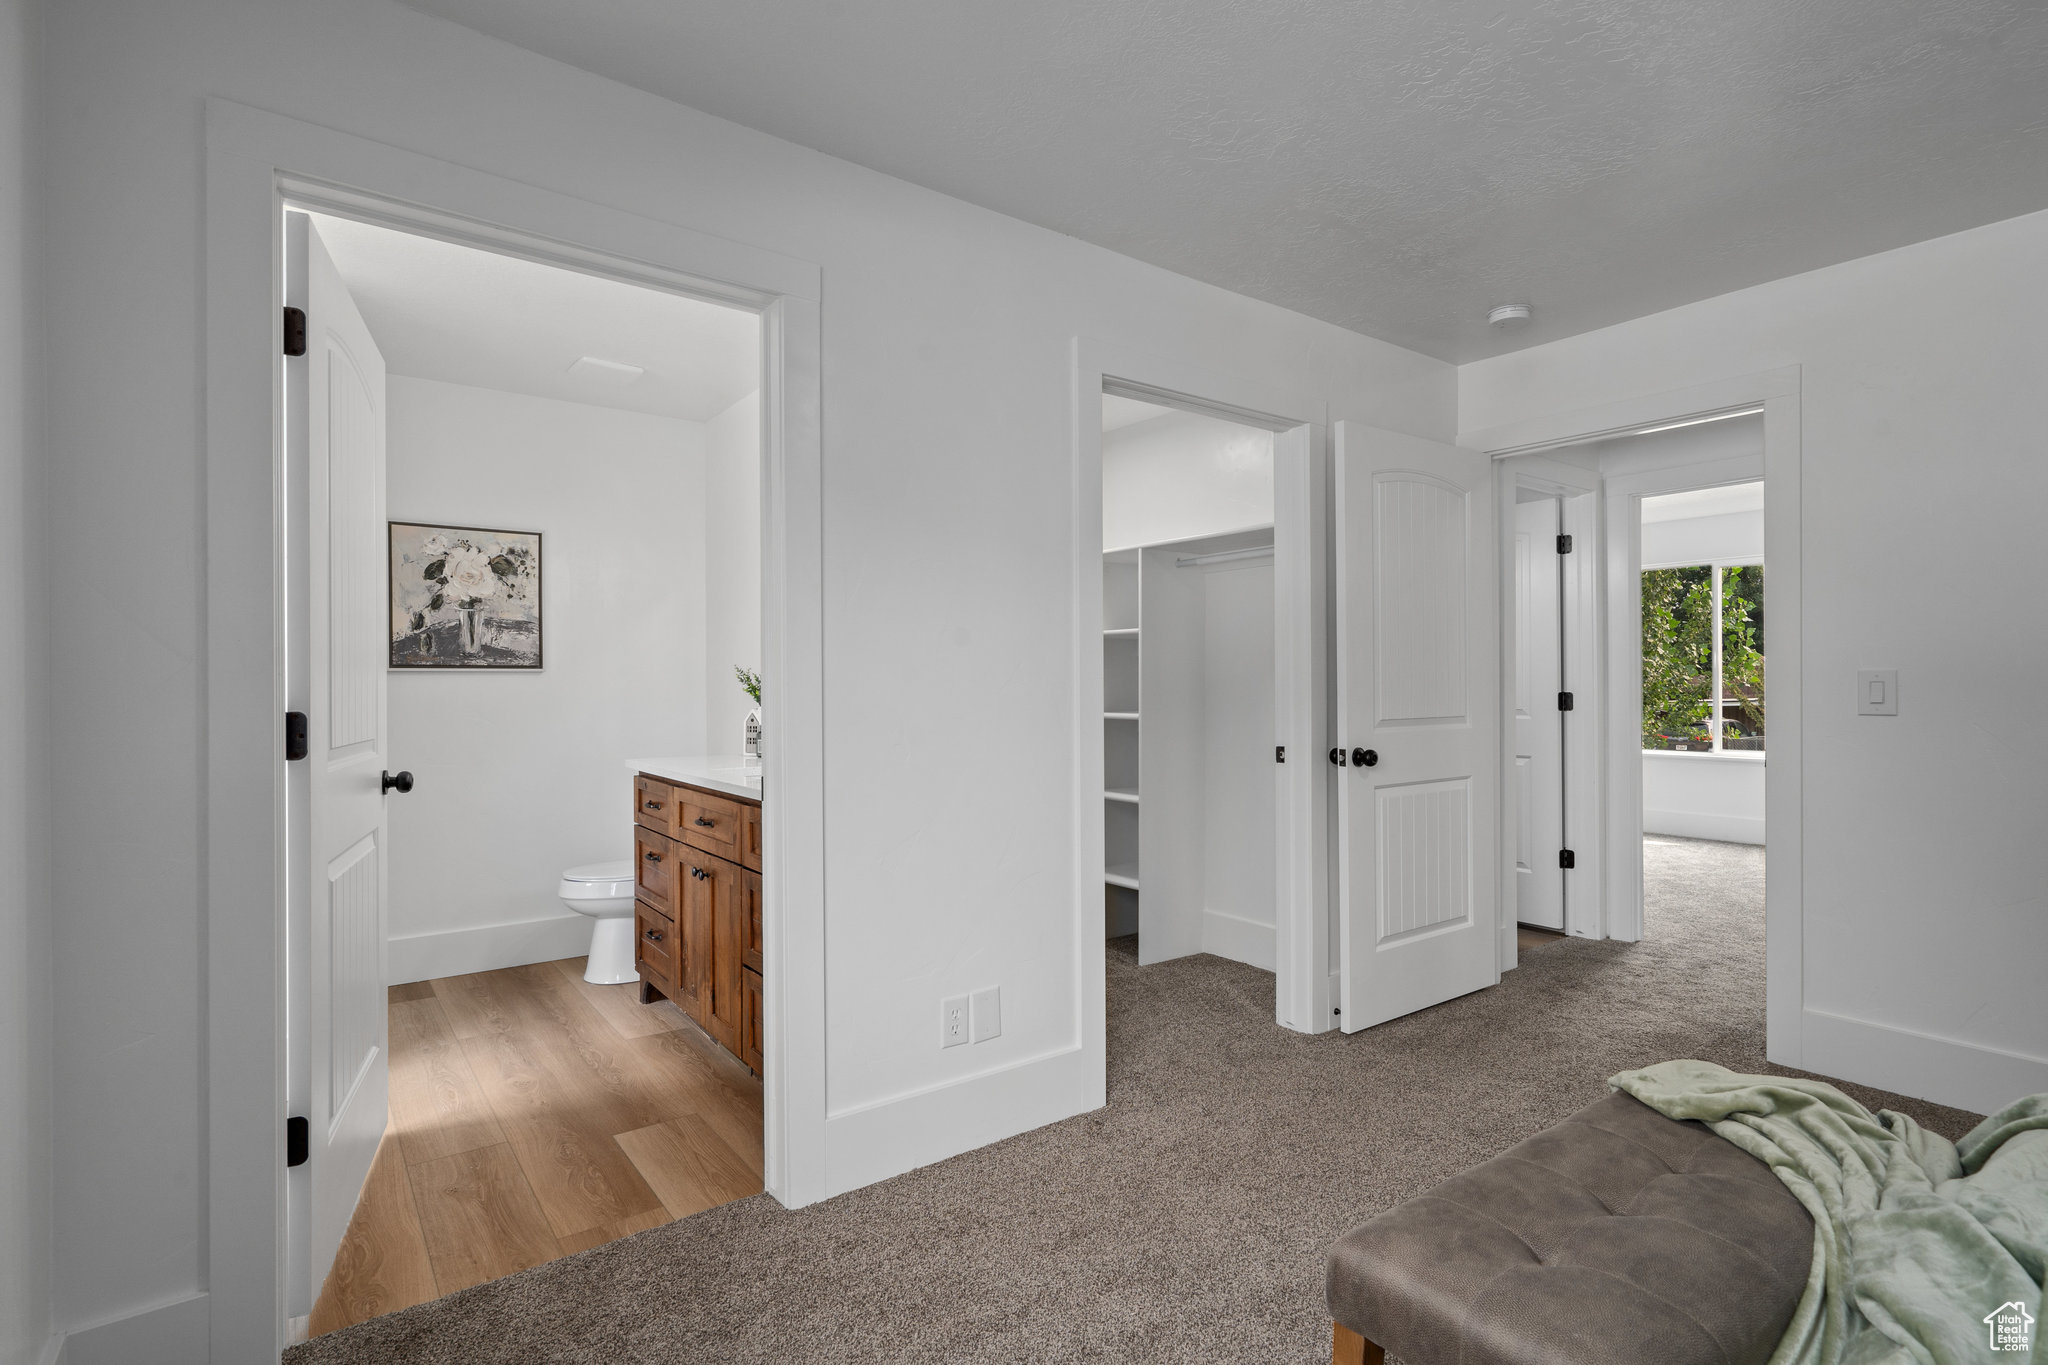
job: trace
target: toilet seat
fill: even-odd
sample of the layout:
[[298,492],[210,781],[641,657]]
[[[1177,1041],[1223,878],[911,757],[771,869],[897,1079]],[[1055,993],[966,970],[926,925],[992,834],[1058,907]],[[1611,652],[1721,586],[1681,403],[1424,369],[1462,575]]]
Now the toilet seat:
[[628,859],[573,866],[562,873],[560,893],[565,899],[598,900],[633,897],[634,891],[633,866]]

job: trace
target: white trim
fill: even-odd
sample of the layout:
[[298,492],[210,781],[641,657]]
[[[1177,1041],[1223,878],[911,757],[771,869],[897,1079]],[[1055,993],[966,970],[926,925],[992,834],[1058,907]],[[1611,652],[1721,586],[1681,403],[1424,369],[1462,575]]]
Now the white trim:
[[[1100,396],[1105,390],[1274,431],[1275,600],[1289,605],[1275,614],[1276,739],[1290,757],[1276,768],[1276,1019],[1286,1028],[1319,1033],[1333,1027],[1329,945],[1329,775],[1321,759],[1331,727],[1327,614],[1328,509],[1327,403],[1311,393],[1214,372],[1182,361],[1078,336],[1074,341],[1073,421],[1074,653],[1074,851],[1079,1037],[1097,1067],[1106,1066],[1104,1021],[1102,767],[1102,472]],[[1094,1104],[1103,1103],[1099,1069]]]
[[[1684,422],[1763,410],[1766,562],[1771,568],[1771,747],[1766,782],[1769,840],[1766,856],[1766,1056],[1780,1065],[1802,1067],[1803,981],[1803,829],[1801,735],[1801,369],[1794,365],[1560,413],[1542,414],[1460,434],[1459,443],[1503,457],[1549,450]],[[1598,713],[1604,733],[1602,933],[1630,941],[1640,937],[1642,878],[1641,856],[1640,633],[1613,629],[1616,612],[1633,622],[1640,613],[1640,499],[1643,495],[1757,479],[1757,460],[1745,456],[1603,479],[1605,602],[1605,690]]]
[[1202,917],[1200,936],[1201,951],[1271,972],[1275,970],[1276,952],[1276,930],[1274,925],[1214,909],[1204,909]]
[[[821,271],[805,262],[219,99],[205,102],[206,690],[207,1259],[213,1361],[274,1360],[287,1335],[284,1283],[284,791],[281,733],[284,606],[278,583],[282,497],[279,339],[282,274],[280,216],[287,192],[292,199],[596,273],[759,308],[763,318],[763,672],[779,680],[764,832],[766,1187],[792,1207],[828,1193],[825,1116],[822,525],[819,405]],[[248,574],[249,545],[270,545],[272,574]]]
[[151,1365],[204,1365],[209,1360],[210,1318],[209,1296],[202,1292],[159,1304],[116,1318],[72,1331],[56,1341],[56,1349],[47,1357],[67,1365],[131,1365],[146,1360]]
[[586,915],[568,914],[549,917],[391,937],[387,942],[386,985],[398,985],[582,956],[588,952],[595,920]]
[[1803,1069],[1826,1075],[1856,1078],[1860,1083],[1979,1113],[1994,1113],[2017,1097],[2048,1092],[2048,1059],[1809,1008],[1803,1010]]

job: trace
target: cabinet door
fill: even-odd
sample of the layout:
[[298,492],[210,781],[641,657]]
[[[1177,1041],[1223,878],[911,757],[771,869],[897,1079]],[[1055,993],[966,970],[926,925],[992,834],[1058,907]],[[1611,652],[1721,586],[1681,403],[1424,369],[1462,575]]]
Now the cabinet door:
[[705,875],[700,883],[709,896],[710,936],[713,952],[709,1032],[730,1051],[739,1052],[741,1024],[739,998],[742,938],[740,880],[748,874],[724,859],[703,859]]
[[741,981],[740,992],[741,1032],[739,1057],[759,1075],[763,1069],[762,997],[762,979],[758,972],[743,969],[740,974]]
[[712,936],[710,878],[704,867],[713,860],[678,845],[677,905],[676,922],[682,941],[678,972],[679,993],[675,1002],[709,1032],[712,1028],[711,1008],[714,953]]

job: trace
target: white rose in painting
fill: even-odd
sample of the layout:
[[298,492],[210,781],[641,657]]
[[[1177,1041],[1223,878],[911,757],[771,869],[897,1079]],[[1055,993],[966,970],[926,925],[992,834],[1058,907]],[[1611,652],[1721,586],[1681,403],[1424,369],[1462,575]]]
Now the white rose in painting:
[[450,552],[444,572],[448,580],[446,592],[449,597],[462,601],[489,597],[497,594],[498,582],[486,557],[474,549],[458,549]]
[[436,533],[427,538],[421,548],[423,557],[430,560],[446,553],[450,548],[448,541],[443,535]]

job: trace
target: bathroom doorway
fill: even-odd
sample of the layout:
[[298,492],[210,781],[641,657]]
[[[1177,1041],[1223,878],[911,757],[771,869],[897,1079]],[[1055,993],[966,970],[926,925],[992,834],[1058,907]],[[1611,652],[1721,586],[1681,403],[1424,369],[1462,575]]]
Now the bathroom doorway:
[[286,213],[286,367],[288,688],[309,756],[289,766],[287,1089],[308,1157],[287,1176],[288,1309],[303,1333],[337,1328],[759,1192],[765,1187],[762,828],[773,820],[761,768],[763,319],[754,311],[328,210]]

